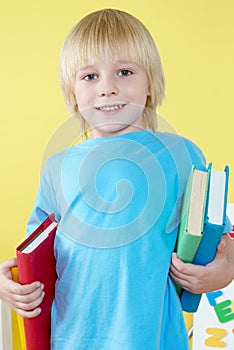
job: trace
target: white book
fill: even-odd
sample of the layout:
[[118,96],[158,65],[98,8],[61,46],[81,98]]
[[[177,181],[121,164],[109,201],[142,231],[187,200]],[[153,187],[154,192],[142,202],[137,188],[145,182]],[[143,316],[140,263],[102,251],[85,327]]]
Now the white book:
[[220,171],[213,169],[211,169],[210,180],[209,199],[208,212],[207,214],[209,218],[209,221],[214,224],[221,225],[223,224],[223,217],[225,201],[226,181],[226,172],[224,171]]
[[0,300],[0,350],[12,350],[12,316],[10,307],[7,304]]

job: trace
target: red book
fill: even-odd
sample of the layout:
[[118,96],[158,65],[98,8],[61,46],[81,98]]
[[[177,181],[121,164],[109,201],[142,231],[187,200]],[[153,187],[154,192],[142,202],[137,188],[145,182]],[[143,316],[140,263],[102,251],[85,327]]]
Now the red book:
[[27,284],[38,281],[44,284],[45,296],[40,306],[42,310],[38,316],[33,318],[25,318],[24,321],[25,334],[27,350],[50,350],[51,308],[54,297],[56,277],[54,252],[53,248],[55,235],[58,223],[55,220],[54,214],[51,214],[39,227],[16,248],[17,261],[18,265],[19,282],[22,284]]
[[229,234],[233,240],[234,242],[234,225],[232,231],[229,232]]

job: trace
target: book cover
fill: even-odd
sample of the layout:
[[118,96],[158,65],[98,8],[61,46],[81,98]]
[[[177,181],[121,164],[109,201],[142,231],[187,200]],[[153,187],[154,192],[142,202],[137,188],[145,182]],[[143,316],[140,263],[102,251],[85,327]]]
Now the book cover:
[[19,282],[22,284],[28,284],[35,281],[39,281],[44,284],[45,296],[40,306],[42,310],[38,316],[33,318],[25,318],[24,321],[25,334],[27,350],[50,350],[50,332],[51,308],[54,297],[55,290],[56,274],[54,252],[53,248],[55,235],[58,223],[56,222],[53,214],[51,214],[32,234],[17,247],[16,251],[18,267]]
[[[206,216],[204,224],[204,231],[203,236],[192,262],[198,265],[205,265],[212,261],[215,257],[217,247],[224,231],[226,216],[227,199],[228,189],[229,168],[226,166],[224,171],[222,172],[212,169],[210,177],[206,211]],[[201,298],[201,294],[195,294],[183,289],[181,297],[181,302],[183,310],[189,312],[196,312]]]
[[[178,235],[176,247],[176,251],[179,258],[184,262],[191,263],[193,260],[203,235],[204,223],[205,210],[207,193],[209,178],[210,171],[210,167],[205,171],[197,170],[194,164],[187,182],[183,198],[180,223],[178,231]],[[181,287],[177,285],[176,288],[179,295],[181,294]]]

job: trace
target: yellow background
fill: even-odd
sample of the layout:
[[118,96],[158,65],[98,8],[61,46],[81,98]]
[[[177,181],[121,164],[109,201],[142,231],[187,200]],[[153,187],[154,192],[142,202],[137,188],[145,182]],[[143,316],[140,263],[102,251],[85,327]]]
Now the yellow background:
[[0,61],[1,159],[1,227],[0,262],[14,255],[15,247],[24,236],[26,222],[36,194],[44,150],[54,132],[69,116],[64,104],[59,85],[58,72],[58,59],[61,46],[68,32],[75,23],[87,13],[103,7],[114,7],[128,11],[144,22],[154,37],[162,57],[167,81],[166,99],[159,111],[173,127],[176,131],[193,140],[203,149],[208,161],[212,161],[216,169],[222,169],[228,162],[231,172],[229,201],[234,203],[234,161],[232,144],[234,109],[233,103],[234,63],[234,2],[230,0],[198,0],[194,1],[180,0],[109,1],[99,0],[76,1],[72,0],[61,1],[53,0],[15,0],[8,2],[2,2],[0,12],[0,38],[1,48]]

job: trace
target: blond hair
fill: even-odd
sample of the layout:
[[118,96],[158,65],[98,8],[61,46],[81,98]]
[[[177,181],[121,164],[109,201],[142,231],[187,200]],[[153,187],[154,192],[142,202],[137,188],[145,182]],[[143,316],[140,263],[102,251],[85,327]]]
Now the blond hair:
[[106,47],[112,57],[116,56],[120,59],[126,61],[130,61],[140,66],[146,73],[149,83],[150,96],[147,97],[146,106],[142,119],[143,127],[156,130],[157,126],[157,121],[155,115],[156,107],[161,103],[165,93],[165,79],[160,57],[157,48],[153,39],[147,28],[138,19],[126,12],[114,9],[104,9],[89,14],[76,24],[68,35],[63,45],[60,56],[60,78],[61,86],[65,101],[68,108],[72,115],[77,115],[81,118],[82,132],[85,134],[88,128],[88,124],[79,112],[76,102],[74,91],[76,74],[78,67],[86,64],[87,60],[90,62],[93,58],[94,63],[98,59],[102,59]]

